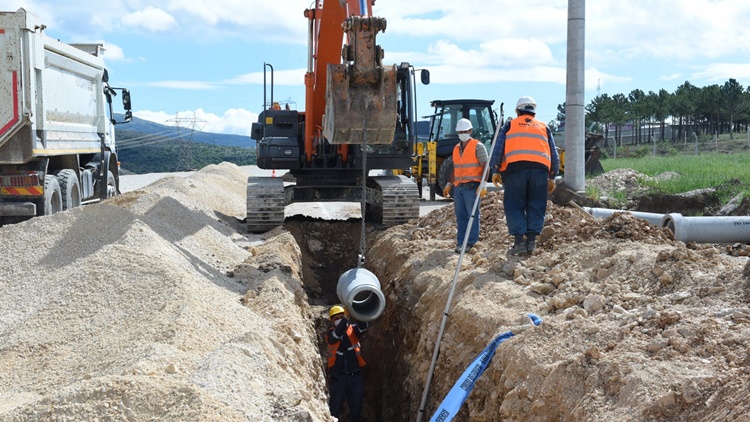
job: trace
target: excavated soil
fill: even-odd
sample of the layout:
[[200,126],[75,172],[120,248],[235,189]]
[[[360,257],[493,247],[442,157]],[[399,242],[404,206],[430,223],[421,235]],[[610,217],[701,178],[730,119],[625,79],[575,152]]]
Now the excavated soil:
[[[329,421],[323,347],[327,308],[336,302],[335,287],[340,273],[356,265],[360,225],[358,221],[325,222],[307,219],[293,220],[263,236],[246,236],[242,225],[246,172],[226,162],[183,178],[166,178],[148,187],[96,204],[0,229],[0,397],[0,420],[261,421]],[[453,279],[457,282],[426,406],[426,421],[464,369],[493,337],[525,322],[527,313],[537,313],[544,321],[503,342],[454,421],[652,421],[750,421],[750,268],[747,245],[702,245],[677,242],[670,233],[624,213],[599,221],[576,208],[548,205],[548,219],[534,255],[523,258],[505,256],[511,241],[503,220],[502,193],[490,192],[483,200],[481,240],[465,257],[458,273],[453,208],[445,207],[404,225],[381,231],[368,227],[365,267],[377,274],[387,299],[386,309],[362,341],[367,367],[365,421],[409,421],[416,416]]]

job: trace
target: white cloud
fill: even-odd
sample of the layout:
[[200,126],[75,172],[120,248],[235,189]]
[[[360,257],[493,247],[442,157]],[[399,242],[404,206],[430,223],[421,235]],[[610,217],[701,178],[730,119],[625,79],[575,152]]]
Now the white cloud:
[[211,114],[212,118],[210,121],[207,117],[208,124],[206,130],[204,131],[220,133],[231,133],[249,136],[251,133],[251,126],[253,122],[257,122],[258,114],[244,109],[228,109],[222,116],[218,116]]
[[188,81],[168,80],[163,81],[159,81],[151,82],[144,85],[155,87],[171,89],[190,90],[211,90],[216,89],[220,86],[216,83],[203,81]]
[[123,51],[121,47],[115,44],[109,43],[104,43],[103,54],[103,59],[109,62],[114,61],[126,61],[125,56]]
[[251,127],[252,123],[257,122],[258,114],[244,109],[235,108],[225,111],[223,115],[219,115],[205,111],[201,108],[194,110],[181,111],[174,114],[168,114],[162,111],[155,111],[143,110],[133,113],[136,117],[169,126],[178,126],[191,128],[205,132],[235,134],[249,136],[251,133]]
[[675,73],[667,75],[661,77],[660,79],[663,81],[671,81],[678,80],[682,78],[682,75],[679,73]]
[[560,84],[565,84],[565,68],[538,66],[514,69],[496,68],[480,68],[466,67],[451,65],[440,65],[438,66],[430,67],[431,83],[436,84],[478,84],[502,82],[535,82],[539,83],[548,82]]
[[739,64],[737,63],[713,63],[704,67],[702,70],[694,72],[689,79],[697,79],[706,80],[711,82],[722,83],[731,78],[738,79],[750,79],[750,64],[746,63]]
[[613,75],[605,73],[594,67],[586,68],[585,77],[585,84],[586,90],[591,91],[600,89],[605,93],[607,85],[614,84],[619,84],[631,82],[633,78]]
[[715,58],[740,52],[750,53],[750,44],[732,41],[750,38],[750,29],[746,23],[750,13],[750,2],[743,0],[692,0],[688,2],[684,0],[636,0],[625,2],[611,0],[607,1],[588,2],[586,17],[587,48],[594,49],[609,48],[613,55],[633,59],[647,60],[651,58],[689,60],[699,58]]
[[173,16],[161,9],[152,6],[148,6],[145,8],[123,16],[122,21],[125,26],[142,28],[152,32],[163,32],[168,31],[177,25],[177,21]]
[[[304,85],[304,76],[307,69],[301,68],[299,69],[286,69],[274,70],[273,75],[273,84],[275,85],[287,86]],[[251,72],[245,74],[239,75],[233,78],[223,81],[223,83],[235,85],[260,84],[262,85],[264,81],[264,72]],[[271,79],[271,75],[270,70],[266,72],[267,83],[270,87]]]

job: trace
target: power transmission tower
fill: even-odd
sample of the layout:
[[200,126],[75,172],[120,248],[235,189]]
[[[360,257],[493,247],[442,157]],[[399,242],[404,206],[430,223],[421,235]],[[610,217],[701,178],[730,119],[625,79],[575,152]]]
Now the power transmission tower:
[[173,127],[177,128],[180,138],[178,142],[179,149],[178,152],[178,170],[187,171],[195,170],[192,153],[192,136],[196,129],[200,131],[205,125],[206,121],[197,119],[194,112],[192,118],[180,118],[177,112],[175,118],[165,121],[168,123],[174,123]]

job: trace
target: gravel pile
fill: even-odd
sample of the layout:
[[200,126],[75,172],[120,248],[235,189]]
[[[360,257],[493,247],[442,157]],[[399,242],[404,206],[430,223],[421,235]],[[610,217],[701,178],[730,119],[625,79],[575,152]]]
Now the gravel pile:
[[[324,394],[309,373],[304,377],[278,363],[289,359],[280,354],[274,318],[242,304],[248,281],[235,279],[232,271],[250,257],[261,239],[241,235],[247,173],[233,164],[207,167],[188,177],[165,177],[155,183],[101,203],[0,228],[0,350],[0,420],[101,420],[220,421],[274,420],[280,408],[293,409],[300,404],[283,398],[285,390],[306,391],[309,404],[295,410],[303,420],[326,420]],[[310,342],[312,372],[320,372],[320,359],[310,338],[299,337],[296,342]]]

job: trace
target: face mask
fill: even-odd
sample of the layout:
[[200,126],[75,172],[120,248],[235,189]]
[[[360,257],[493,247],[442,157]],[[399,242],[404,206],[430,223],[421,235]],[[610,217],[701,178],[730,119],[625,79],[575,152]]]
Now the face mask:
[[469,134],[459,134],[459,139],[464,142],[469,141],[467,140],[471,139],[471,135]]
[[339,324],[342,320],[343,319],[339,319],[335,321],[334,322],[335,326],[338,326]]

